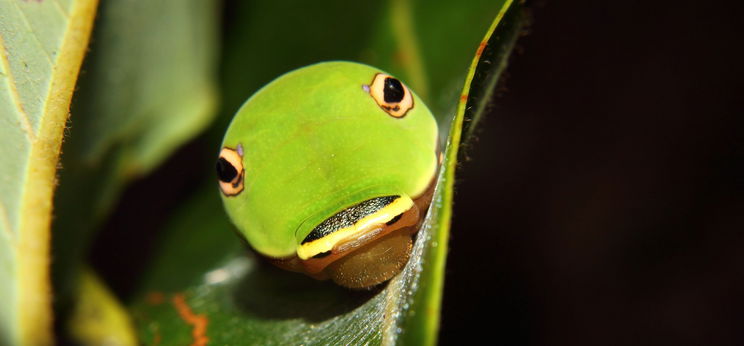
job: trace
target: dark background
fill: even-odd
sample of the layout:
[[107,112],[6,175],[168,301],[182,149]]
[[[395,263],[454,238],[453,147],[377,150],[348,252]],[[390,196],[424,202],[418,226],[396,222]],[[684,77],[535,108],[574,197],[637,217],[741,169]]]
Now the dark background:
[[[466,146],[458,175],[440,335],[441,344],[479,343],[517,345],[744,345],[744,142],[744,132],[739,121],[743,108],[742,2],[566,1],[529,2],[532,21],[528,35],[521,38],[490,114],[480,123],[474,139]],[[144,254],[150,253],[165,215],[203,179],[202,172],[173,174],[173,167],[212,165],[194,158],[206,157],[205,138],[198,138],[175,154],[159,171],[128,188],[118,209],[98,236],[95,243],[116,245],[93,247],[91,262],[103,273],[117,273],[105,278],[121,297],[132,292],[132,279],[147,266],[147,255],[129,259],[133,246]],[[153,186],[160,188],[166,180],[174,193],[152,195]],[[130,201],[150,200],[147,206]],[[137,220],[161,220],[141,224]],[[135,237],[131,223],[137,222]]]
[[502,92],[468,148],[456,182],[455,207],[446,280],[440,339],[442,344],[460,344],[473,338],[487,344],[527,345],[744,345],[744,156],[743,105],[742,2],[546,1],[530,3],[533,20],[528,35],[519,40],[519,51],[512,58]]

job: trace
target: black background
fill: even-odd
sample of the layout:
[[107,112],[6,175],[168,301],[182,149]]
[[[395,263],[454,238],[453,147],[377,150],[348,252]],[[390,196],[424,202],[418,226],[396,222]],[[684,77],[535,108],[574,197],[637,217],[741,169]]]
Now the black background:
[[718,2],[591,1],[550,1],[531,3],[532,23],[529,34],[520,40],[500,96],[495,99],[492,112],[480,126],[477,138],[465,151],[467,158],[458,173],[440,336],[441,344],[458,344],[474,338],[482,343],[512,345],[744,345],[744,132],[740,126],[743,107],[742,5]]
[[[476,137],[466,146],[458,174],[440,334],[441,344],[477,343],[511,345],[744,345],[744,138],[740,120],[743,105],[742,2],[546,1],[528,3],[533,19],[527,36],[521,38],[490,114],[479,125]],[[204,138],[199,138],[179,151],[159,171],[128,188],[117,210],[95,241],[116,246],[94,246],[90,261],[99,269],[118,294],[126,297],[131,291],[133,278],[147,266],[149,255],[130,259],[132,246],[144,254],[151,253],[163,216],[203,178],[201,173],[173,174],[173,167],[211,165],[192,158],[205,157]],[[161,188],[165,181],[173,193],[152,195],[153,187]],[[138,224],[135,237],[131,224],[143,219],[161,221]],[[146,206],[130,202],[144,199],[151,202]]]

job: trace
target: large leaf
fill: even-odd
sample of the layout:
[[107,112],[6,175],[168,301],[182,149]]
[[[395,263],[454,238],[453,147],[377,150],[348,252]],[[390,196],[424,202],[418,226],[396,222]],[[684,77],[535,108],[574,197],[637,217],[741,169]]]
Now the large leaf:
[[[248,251],[237,239],[222,209],[214,182],[210,181],[194,195],[171,220],[161,238],[162,245],[150,270],[143,279],[140,297],[133,305],[132,310],[142,342],[175,345],[210,342],[216,344],[335,344],[386,343],[433,344],[436,340],[453,190],[454,173],[464,118],[478,118],[493,88],[486,87],[497,79],[517,35],[521,21],[521,8],[511,1],[497,2],[490,29],[487,22],[461,57],[452,59],[454,67],[462,62],[460,74],[445,62],[439,62],[444,75],[436,85],[428,69],[420,68],[427,55],[418,51],[419,67],[383,57],[363,60],[393,71],[400,67],[402,73],[425,85],[429,94],[444,95],[449,93],[446,80],[459,80],[460,88],[449,101],[441,102],[439,117],[449,133],[434,199],[422,229],[418,233],[411,260],[401,274],[382,287],[368,291],[348,291],[329,282],[319,282],[297,274],[282,271],[264,262]],[[389,33],[399,30],[423,47],[426,40],[417,40],[412,27],[385,31],[381,25],[374,30],[373,46],[383,41],[401,37]],[[392,26],[401,10],[411,16],[412,10],[399,7],[401,3],[393,2],[390,10],[395,13],[382,18],[380,22]],[[460,102],[457,111],[449,113],[445,109]],[[388,48],[378,54],[387,54],[397,50]],[[478,25],[460,21],[459,26]],[[476,58],[472,58],[472,51],[477,48]],[[450,32],[445,28],[433,32]],[[469,70],[466,63],[474,59]],[[460,26],[448,29],[456,32]],[[483,32],[489,33],[483,41]]]
[[227,20],[223,69],[223,111],[214,129],[215,143],[219,143],[230,120],[241,104],[260,87],[287,71],[325,60],[348,60],[357,61],[381,68],[406,81],[425,101],[439,121],[444,133],[453,115],[473,51],[499,12],[503,1],[473,0],[463,4],[455,4],[446,0],[414,0],[366,1],[352,5],[342,0],[329,0],[320,2],[239,1],[230,12]]
[[491,102],[495,87],[505,68],[510,54],[525,22],[522,7],[507,0],[502,10],[496,17],[479,45],[465,79],[464,85],[460,95],[456,114],[452,121],[446,145],[443,175],[438,183],[443,185],[435,196],[439,212],[428,216],[435,219],[428,222],[439,228],[433,231],[422,256],[422,261],[430,268],[422,271],[419,281],[425,283],[421,288],[412,293],[411,305],[404,320],[407,328],[403,330],[402,341],[407,344],[434,344],[438,326],[444,280],[444,272],[453,197],[454,182],[460,144],[463,140],[463,134],[469,135],[477,122],[486,111],[486,105]]
[[49,234],[56,169],[71,96],[87,44],[97,2],[92,0],[28,1],[4,0],[0,2],[0,344],[50,344],[52,339],[51,328],[52,317],[49,272]]
[[63,313],[72,303],[69,298],[75,291],[78,270],[83,262],[92,234],[116,201],[126,183],[151,171],[178,147],[204,129],[212,120],[216,110],[217,34],[218,4],[210,1],[192,0],[172,0],[160,1],[135,0],[102,2],[90,51],[73,105],[70,138],[65,144],[61,175],[61,186],[55,202],[58,207],[54,243],[55,261],[54,274],[59,306]]

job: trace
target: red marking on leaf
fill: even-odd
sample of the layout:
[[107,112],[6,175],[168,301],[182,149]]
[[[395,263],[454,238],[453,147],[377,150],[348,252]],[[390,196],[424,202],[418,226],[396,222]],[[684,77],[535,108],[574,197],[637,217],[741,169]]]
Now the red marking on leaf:
[[482,41],[480,44],[476,53],[476,56],[479,58],[482,54],[484,50],[487,45],[487,41]]
[[469,95],[467,94],[462,94],[460,97],[460,101],[462,102],[466,102],[468,98]]
[[173,295],[172,302],[182,319],[188,324],[193,325],[192,333],[193,341],[192,346],[205,346],[209,340],[206,335],[206,331],[208,320],[205,315],[195,314],[193,312],[186,302],[184,295],[180,293]]

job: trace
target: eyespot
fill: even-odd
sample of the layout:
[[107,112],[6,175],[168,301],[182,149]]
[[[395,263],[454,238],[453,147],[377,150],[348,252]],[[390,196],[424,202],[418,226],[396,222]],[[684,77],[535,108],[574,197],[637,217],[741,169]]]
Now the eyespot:
[[377,73],[368,87],[366,85],[364,90],[367,90],[378,105],[386,112],[390,115],[396,118],[403,118],[409,110],[413,108],[413,98],[408,88],[397,79],[389,75],[381,73]]
[[216,163],[216,168],[220,189],[225,196],[235,196],[242,192],[244,187],[244,179],[245,173],[242,162],[242,146],[238,145],[237,150],[225,146],[221,151],[218,159]]

